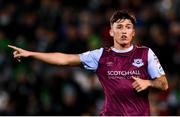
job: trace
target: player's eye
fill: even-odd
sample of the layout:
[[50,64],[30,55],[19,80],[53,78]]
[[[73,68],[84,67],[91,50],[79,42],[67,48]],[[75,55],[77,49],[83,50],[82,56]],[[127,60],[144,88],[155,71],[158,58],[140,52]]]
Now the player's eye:
[[128,26],[127,25],[127,29],[130,29],[132,27]]
[[122,29],[124,27],[120,25],[119,26],[118,24],[117,29]]
[[132,29],[132,26],[126,26],[127,29]]

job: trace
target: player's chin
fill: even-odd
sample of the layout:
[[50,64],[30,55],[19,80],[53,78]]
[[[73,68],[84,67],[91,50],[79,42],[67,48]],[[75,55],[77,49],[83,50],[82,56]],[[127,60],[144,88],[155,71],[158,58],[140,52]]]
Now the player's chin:
[[123,41],[119,44],[124,45],[129,45],[131,43],[128,41]]

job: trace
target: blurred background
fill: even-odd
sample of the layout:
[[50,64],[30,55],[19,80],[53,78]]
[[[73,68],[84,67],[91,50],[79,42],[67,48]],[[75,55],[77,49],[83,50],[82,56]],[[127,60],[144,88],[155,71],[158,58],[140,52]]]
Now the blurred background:
[[151,48],[157,55],[167,75],[169,83],[169,90],[165,92],[153,91],[150,94],[151,115],[180,115],[180,7],[180,0],[73,0],[69,1],[65,0],[0,0],[0,115],[99,115],[104,99],[102,88],[99,83],[96,75],[92,72],[76,67],[71,68],[54,66],[29,58],[22,59],[20,63],[13,59],[12,50],[6,47],[9,44],[15,45],[22,48],[34,51],[49,52],[60,52],[73,53],[75,54],[98,48],[102,46],[110,46],[112,43],[112,39],[109,35],[109,18],[115,10],[122,9],[129,9],[133,11],[137,18],[135,42],[142,44]]

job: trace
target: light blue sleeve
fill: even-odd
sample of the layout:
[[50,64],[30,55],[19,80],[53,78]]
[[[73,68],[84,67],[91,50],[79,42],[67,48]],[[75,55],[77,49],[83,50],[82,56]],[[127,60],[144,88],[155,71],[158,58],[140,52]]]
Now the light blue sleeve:
[[81,61],[85,69],[97,71],[96,70],[98,66],[98,63],[103,51],[103,48],[99,48],[101,49],[97,49],[92,51],[88,51],[81,54],[79,54],[80,58]]
[[154,79],[161,76],[161,75],[165,75],[165,73],[157,57],[151,49],[149,49],[148,54],[148,72],[152,79]]

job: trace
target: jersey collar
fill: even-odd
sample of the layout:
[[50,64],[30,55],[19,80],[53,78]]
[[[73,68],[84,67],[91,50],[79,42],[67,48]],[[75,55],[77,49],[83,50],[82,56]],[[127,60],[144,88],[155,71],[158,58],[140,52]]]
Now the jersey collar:
[[130,47],[125,50],[119,50],[115,48],[112,47],[112,49],[111,47],[112,51],[116,52],[117,53],[122,53],[131,52],[129,51],[133,50],[133,45],[130,46]]

